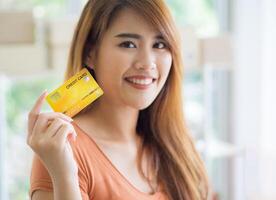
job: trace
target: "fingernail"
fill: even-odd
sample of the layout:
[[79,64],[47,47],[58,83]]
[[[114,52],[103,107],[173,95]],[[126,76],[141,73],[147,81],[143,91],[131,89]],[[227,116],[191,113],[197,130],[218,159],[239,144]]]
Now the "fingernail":
[[70,122],[74,121],[73,120],[72,118],[66,115],[64,115],[65,119]]
[[69,122],[73,122],[73,119],[69,117],[68,118]]
[[42,93],[41,96],[44,96],[48,94],[48,92],[46,88]]

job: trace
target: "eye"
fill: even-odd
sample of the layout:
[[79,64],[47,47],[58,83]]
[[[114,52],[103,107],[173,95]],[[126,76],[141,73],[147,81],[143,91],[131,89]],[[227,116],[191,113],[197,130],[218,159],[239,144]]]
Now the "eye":
[[124,41],[126,42],[122,42],[119,46],[125,48],[136,48],[135,44],[133,42],[129,41]]
[[155,43],[153,47],[155,48],[162,49],[167,48],[167,45],[163,42],[159,42]]

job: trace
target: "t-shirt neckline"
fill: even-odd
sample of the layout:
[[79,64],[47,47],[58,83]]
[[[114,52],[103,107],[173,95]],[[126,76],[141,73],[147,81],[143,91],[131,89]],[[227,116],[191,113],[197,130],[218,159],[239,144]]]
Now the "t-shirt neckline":
[[122,180],[123,179],[126,184],[130,186],[130,188],[131,188],[137,192],[143,195],[152,197],[160,194],[160,187],[158,187],[158,190],[152,194],[149,194],[141,191],[132,184],[117,168],[107,156],[101,149],[94,139],[76,123],[73,120],[72,124],[74,124],[88,139],[92,142],[99,152],[107,162],[109,166],[106,166],[112,169],[112,171],[116,173],[116,174],[113,175],[119,176]]

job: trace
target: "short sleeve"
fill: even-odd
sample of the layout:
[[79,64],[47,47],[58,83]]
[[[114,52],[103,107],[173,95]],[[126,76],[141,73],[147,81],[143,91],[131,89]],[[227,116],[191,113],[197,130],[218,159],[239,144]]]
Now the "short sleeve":
[[[29,194],[31,198],[35,191],[40,190],[51,192],[53,192],[53,187],[51,178],[46,168],[42,162],[37,155],[34,155],[33,160],[31,172],[30,181],[30,187]],[[86,190],[86,185],[83,180],[79,176],[79,181],[82,198],[84,200],[89,200],[89,196]]]
[[52,181],[50,176],[47,170],[41,161],[38,156],[34,155],[33,160],[31,172],[30,181],[30,188],[29,193],[31,198],[33,194],[36,190],[53,191]]

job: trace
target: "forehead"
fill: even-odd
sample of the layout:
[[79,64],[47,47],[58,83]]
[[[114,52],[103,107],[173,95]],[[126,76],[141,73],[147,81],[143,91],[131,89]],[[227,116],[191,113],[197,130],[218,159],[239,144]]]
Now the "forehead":
[[130,8],[124,8],[116,15],[111,24],[107,32],[107,33],[111,34],[115,34],[121,32],[131,32],[143,35],[150,35],[155,36],[161,33],[155,28],[140,14],[136,11]]

